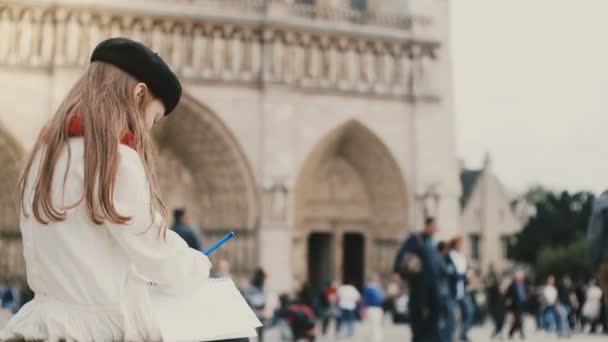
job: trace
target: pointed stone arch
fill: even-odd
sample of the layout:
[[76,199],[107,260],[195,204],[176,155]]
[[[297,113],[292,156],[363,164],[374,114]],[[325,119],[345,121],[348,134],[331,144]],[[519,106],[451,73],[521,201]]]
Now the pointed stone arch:
[[24,151],[18,141],[0,123],[0,165],[3,165],[0,169],[0,278],[5,279],[18,280],[22,281],[25,280],[25,261],[23,257],[21,236],[19,227],[20,213],[20,204],[18,198],[17,185],[21,170]]
[[[334,129],[316,145],[304,163],[296,184],[296,199],[295,224],[298,229],[309,229],[311,222],[327,220],[355,220],[367,225],[382,226],[383,230],[399,231],[406,228],[407,217],[406,188],[401,169],[388,148],[377,135],[357,120],[351,120]],[[324,205],[329,205],[331,212],[317,210],[314,206],[324,201]],[[350,196],[350,203],[339,203],[346,196]],[[363,212],[344,212],[350,207]],[[320,194],[326,198],[310,199]],[[341,181],[343,185],[352,185],[354,188],[339,186]],[[308,191],[315,187],[322,192]],[[325,187],[325,192],[318,188],[319,185]]]
[[259,219],[259,205],[253,172],[240,145],[234,135],[214,112],[189,95],[185,93],[174,113],[164,119],[155,132],[159,150],[158,175],[161,195],[169,208],[188,207],[193,226],[200,227],[205,247],[229,231],[240,231],[239,238],[231,242],[232,247],[216,251],[213,256],[229,258],[235,271],[247,272],[257,258],[255,239],[256,230]]
[[[407,229],[407,193],[402,171],[389,149],[376,134],[357,120],[350,120],[331,131],[315,146],[303,165],[296,184],[294,222],[295,231],[294,266],[296,273],[296,279],[302,281],[302,274],[308,274],[308,280],[314,276],[309,266],[306,271],[306,239],[315,234],[329,234],[333,248],[331,278],[346,280],[340,270],[345,268],[347,264],[342,248],[348,244],[349,234],[356,233],[364,238],[365,258],[361,262],[366,264],[356,282],[361,282],[364,274],[373,271],[389,272],[397,243],[397,237],[401,237]],[[317,279],[312,282],[325,281],[329,279]]]

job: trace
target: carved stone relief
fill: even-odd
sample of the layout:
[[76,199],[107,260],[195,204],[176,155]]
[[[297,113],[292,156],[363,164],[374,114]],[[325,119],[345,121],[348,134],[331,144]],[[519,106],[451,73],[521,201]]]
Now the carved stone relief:
[[[256,82],[260,79],[269,82],[308,88],[319,88],[376,95],[393,96],[413,95],[411,86],[403,81],[411,78],[418,84],[421,100],[433,99],[437,92],[433,72],[437,67],[437,44],[433,42],[408,41],[362,35],[346,37],[343,33],[327,30],[281,27],[266,23],[261,26],[251,26],[234,23],[210,23],[202,19],[171,17],[160,17],[142,12],[128,15],[118,10],[99,13],[91,9],[35,6],[25,6],[9,3],[0,6],[0,64],[28,66],[67,66],[82,67],[87,64],[93,47],[100,41],[111,36],[126,36],[142,41],[165,58],[174,70],[184,78],[241,82]],[[415,49],[418,53],[410,54],[403,52]]]

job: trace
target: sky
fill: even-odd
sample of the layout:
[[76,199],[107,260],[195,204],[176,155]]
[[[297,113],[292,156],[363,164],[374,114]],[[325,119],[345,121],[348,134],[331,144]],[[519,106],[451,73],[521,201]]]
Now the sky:
[[469,168],[481,168],[485,153],[490,153],[493,168],[506,188],[515,193],[525,191],[530,185],[541,184],[555,190],[588,191],[600,192],[608,187],[608,19],[608,0],[453,0],[451,4],[452,48],[457,139],[457,152]]

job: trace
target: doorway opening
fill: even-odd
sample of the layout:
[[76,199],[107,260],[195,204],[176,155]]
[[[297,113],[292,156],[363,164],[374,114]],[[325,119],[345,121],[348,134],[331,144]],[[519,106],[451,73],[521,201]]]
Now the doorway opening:
[[328,233],[311,233],[308,239],[308,280],[312,289],[316,292],[322,290],[329,281],[332,281],[332,265],[333,261],[331,248],[332,244],[332,235]]
[[344,284],[348,282],[360,289],[362,289],[364,282],[364,271],[365,267],[364,262],[365,258],[364,243],[364,236],[359,233],[345,233],[343,240],[343,260],[342,279]]

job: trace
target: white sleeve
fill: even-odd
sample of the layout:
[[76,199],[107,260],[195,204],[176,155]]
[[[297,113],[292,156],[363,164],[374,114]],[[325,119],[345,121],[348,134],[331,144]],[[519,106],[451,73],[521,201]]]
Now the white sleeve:
[[211,264],[207,256],[196,250],[189,248],[184,240],[171,230],[167,229],[165,238],[161,232],[162,220],[161,214],[156,213],[153,218],[150,212],[150,196],[147,179],[142,161],[137,153],[128,147],[120,146],[120,158],[113,196],[114,205],[120,215],[130,216],[131,220],[125,224],[106,223],[111,233],[125,251],[136,271],[148,281],[156,283],[160,290],[173,293],[181,293],[198,286],[208,280]]

